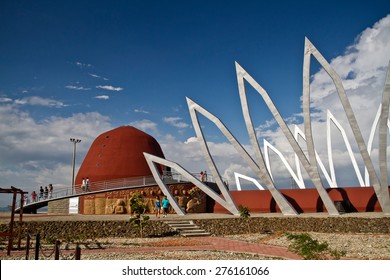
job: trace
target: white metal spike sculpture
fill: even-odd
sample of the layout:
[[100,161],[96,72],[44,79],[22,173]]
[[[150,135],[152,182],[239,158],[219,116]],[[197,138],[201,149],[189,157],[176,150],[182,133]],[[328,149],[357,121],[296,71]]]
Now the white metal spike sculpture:
[[385,214],[390,214],[390,201],[387,180],[387,161],[386,157],[387,141],[387,129],[386,125],[389,114],[390,92],[390,80],[389,67],[387,77],[382,99],[382,109],[379,127],[379,153],[380,157],[379,164],[381,177],[380,181],[375,171],[374,165],[369,154],[361,132],[347,95],[345,92],[342,82],[339,76],[336,72],[325,59],[309,40],[305,37],[304,73],[303,76],[303,109],[305,128],[305,133],[307,140],[307,144],[310,162],[315,164],[316,160],[314,153],[314,144],[312,134],[310,116],[310,57],[313,55],[333,81],[345,113],[357,144],[365,166],[373,184],[374,190],[382,209]]
[[243,179],[253,183],[259,190],[265,190],[263,186],[255,179],[251,177],[247,176],[244,175],[236,172],[234,172],[235,179],[236,185],[237,190],[240,191],[242,190],[241,183],[240,184],[240,179]]
[[[309,40],[305,37],[304,69],[303,78],[303,106],[305,133],[307,140],[307,144],[310,162],[313,167],[317,167],[312,134],[310,112],[310,61],[311,55],[313,55],[333,81],[342,105],[346,114],[350,126],[357,144],[364,163],[368,171],[370,177],[373,183],[373,186],[379,202],[384,213],[390,214],[390,203],[387,180],[387,162],[386,158],[387,140],[387,128],[386,126],[389,112],[390,86],[390,74],[388,73],[382,101],[382,109],[379,128],[379,147],[381,180],[378,179],[371,159],[355,116],[344,88],[340,77]],[[328,206],[330,206],[329,201],[324,200],[325,197],[322,191],[317,185],[321,185],[317,177],[318,171],[309,174],[316,186],[324,203],[329,211]]]
[[328,109],[327,112],[327,135],[328,155],[330,168],[332,179],[335,183],[336,181],[335,172],[334,168],[333,159],[333,153],[331,135],[331,130],[330,128],[331,122],[335,125],[340,132],[342,136],[352,163],[354,169],[359,182],[360,186],[364,186],[364,181],[360,171],[355,157],[353,152],[349,141],[345,131],[341,125]]
[[[368,152],[371,155],[374,137],[379,123],[379,121],[381,114],[382,105],[380,104],[376,115],[372,125],[370,134],[367,146]],[[365,185],[368,186],[370,185],[369,175],[366,167],[365,170]],[[387,122],[387,126],[390,132],[390,121],[388,118]]]
[[[247,102],[244,79],[261,95],[261,96],[270,110],[285,136],[305,169],[308,173],[310,178],[313,182],[327,210],[330,215],[339,215],[339,213],[322,184],[318,171],[315,157],[309,161],[296,140],[282,117],[266,91],[236,62],[236,70],[242,109],[248,133],[259,164],[259,165],[264,173],[263,167],[266,169],[262,153],[259,147],[256,135],[252,123]],[[310,126],[310,133],[306,137],[312,137]]]
[[[379,156],[380,180],[376,173],[370,155],[363,138],[340,78],[330,65],[309,40],[305,38],[304,64],[303,71],[303,101],[304,133],[300,133],[306,142],[308,158],[298,143],[298,133],[295,131],[295,138],[266,91],[236,62],[236,73],[242,110],[248,134],[256,157],[256,162],[223,124],[219,119],[191,100],[187,98],[191,119],[205,158],[220,190],[227,201],[231,200],[229,192],[226,188],[211,156],[197,117],[197,112],[202,114],[216,125],[269,190],[284,215],[297,215],[296,211],[274,185],[272,178],[260,148],[249,111],[245,87],[245,80],[260,94],[282,131],[297,157],[296,165],[297,171],[296,182],[303,181],[300,166],[301,164],[312,181],[330,215],[340,215],[322,183],[318,168],[322,170],[331,187],[337,187],[333,166],[332,157],[330,156],[331,177],[327,172],[315,150],[311,125],[310,102],[310,60],[313,55],[332,79],[351,128],[367,171],[369,177],[373,184],[374,190],[384,214],[390,214],[390,201],[388,189],[387,158],[387,138],[388,132],[387,128],[390,102],[390,74],[388,69],[379,120]],[[151,168],[154,168],[150,163],[152,161],[175,166],[185,172],[189,173],[174,163],[157,158],[153,158],[149,155],[145,155]],[[341,131],[352,161],[354,162],[349,143],[334,118],[333,122]],[[170,192],[163,184],[162,179],[158,180],[159,174],[154,173],[156,180],[165,191]],[[231,209],[232,214],[237,214],[236,208],[231,208],[228,201],[224,207]],[[193,177],[193,182],[197,184],[201,183]],[[328,124],[328,135],[330,132],[330,118]],[[208,190],[201,185],[204,191]],[[330,144],[328,151],[332,149]],[[358,176],[361,183],[361,177]],[[356,170],[355,161],[354,166]]]
[[[337,188],[337,184],[335,178],[331,177],[327,171],[322,161],[317,152],[318,151],[315,151],[317,160],[320,168],[328,183],[331,188]],[[304,134],[299,128],[299,127],[295,125],[294,137],[298,142],[298,137],[300,136],[306,143],[306,138]],[[297,173],[300,180],[303,180],[298,156],[295,153],[295,160],[297,168]],[[334,169],[333,165],[330,165],[330,170]],[[331,172],[332,175],[332,170]]]
[[266,165],[272,179],[273,179],[272,174],[272,170],[269,157],[269,149],[273,150],[279,157],[282,161],[284,165],[300,189],[304,189],[305,187],[304,180],[303,182],[302,176],[300,176],[292,170],[291,166],[290,165],[286,159],[278,149],[277,149],[266,140],[263,140],[264,144],[264,150]]
[[[381,206],[385,214],[390,214],[390,200],[388,186],[388,175],[387,152],[387,136],[388,138],[387,126],[389,113],[390,101],[390,62],[389,62],[386,82],[382,99],[382,104],[380,120],[379,127],[379,157],[380,177],[380,181],[379,185],[375,180],[374,187],[375,191]],[[374,175],[375,172],[370,171],[370,166],[368,166],[368,171],[371,177],[371,173]]]
[[218,184],[222,193],[223,198],[220,197],[220,195],[210,188],[207,185],[200,181],[178,164],[174,162],[146,153],[144,153],[145,158],[149,166],[156,181],[163,192],[167,196],[170,203],[174,209],[177,214],[181,215],[185,215],[185,213],[178,204],[176,200],[163,181],[155,163],[170,167],[180,174],[204,192],[230,212],[235,215],[239,215],[239,212],[230,194],[226,189],[224,184],[222,189]]
[[261,167],[257,164],[221,121],[215,116],[199,105],[187,97],[187,101],[191,117],[192,123],[206,161],[215,179],[217,184],[221,190],[225,190],[222,192],[225,196],[224,191],[228,192],[228,191],[225,187],[217,168],[212,158],[207,144],[204,138],[202,130],[197,116],[197,112],[200,113],[215,124],[233,146],[240,155],[252,169],[266,185],[282,213],[286,215],[297,215],[296,211],[282,194],[275,187],[263,161]]

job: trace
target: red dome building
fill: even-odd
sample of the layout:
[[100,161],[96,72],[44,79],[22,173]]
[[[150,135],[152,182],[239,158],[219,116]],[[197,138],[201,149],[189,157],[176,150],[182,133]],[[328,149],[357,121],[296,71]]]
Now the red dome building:
[[153,175],[152,174],[142,152],[146,152],[164,158],[164,155],[158,142],[151,136],[131,126],[122,126],[106,132],[97,137],[92,144],[80,168],[76,177],[75,184],[78,185],[82,183],[82,178],[88,177],[92,182],[113,180],[114,179],[147,176]]
[[[77,192],[85,192],[81,186],[82,179],[88,177],[91,183],[87,190],[90,192],[97,191],[108,182],[112,188],[116,183],[123,181],[114,179],[133,179],[152,176],[150,169],[144,157],[144,152],[164,158],[164,155],[158,142],[151,136],[131,126],[122,126],[103,133],[96,138],[92,144],[77,174],[75,182]],[[124,214],[130,211],[128,202],[132,192],[131,190],[121,191],[114,191],[97,194],[93,194],[80,197],[78,205],[78,213],[83,214]]]

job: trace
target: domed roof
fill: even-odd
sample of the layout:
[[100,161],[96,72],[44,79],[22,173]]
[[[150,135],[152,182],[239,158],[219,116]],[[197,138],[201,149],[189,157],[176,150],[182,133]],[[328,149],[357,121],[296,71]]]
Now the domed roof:
[[106,132],[100,135],[94,140],[80,168],[76,177],[75,184],[81,184],[82,178],[87,176],[92,181],[102,181],[123,178],[146,176],[152,175],[152,174],[142,152],[146,152],[164,158],[164,155],[158,142],[151,136],[142,131],[130,126],[122,126]]

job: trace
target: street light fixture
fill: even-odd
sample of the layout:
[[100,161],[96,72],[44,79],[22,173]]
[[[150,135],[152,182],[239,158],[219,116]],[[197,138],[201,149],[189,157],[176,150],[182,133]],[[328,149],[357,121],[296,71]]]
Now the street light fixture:
[[81,140],[80,139],[70,138],[70,140],[73,144],[74,145],[73,148],[73,153],[72,170],[72,184],[71,182],[72,190],[72,194],[74,191],[74,183],[75,177],[74,179],[75,170],[75,166],[76,150],[76,144],[81,142]]

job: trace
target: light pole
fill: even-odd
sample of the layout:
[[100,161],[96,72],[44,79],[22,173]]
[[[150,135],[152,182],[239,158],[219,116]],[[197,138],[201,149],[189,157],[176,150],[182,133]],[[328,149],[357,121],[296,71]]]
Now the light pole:
[[70,138],[70,140],[73,144],[74,145],[73,148],[73,153],[72,170],[72,184],[71,182],[72,190],[72,195],[74,192],[74,180],[75,166],[76,150],[76,144],[81,142],[81,140],[80,139]]

